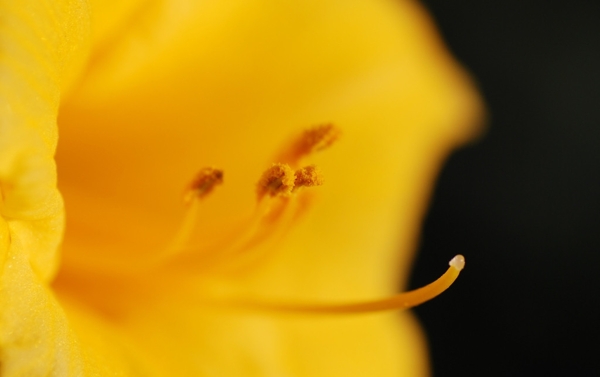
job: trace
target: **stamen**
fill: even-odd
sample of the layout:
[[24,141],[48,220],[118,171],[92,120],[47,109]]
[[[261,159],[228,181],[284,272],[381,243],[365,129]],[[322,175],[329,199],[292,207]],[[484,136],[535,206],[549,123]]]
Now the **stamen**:
[[[212,246],[210,250],[205,249],[203,253],[198,253],[198,249],[188,247],[180,256],[182,261],[188,256],[192,258],[197,258],[202,254],[202,270],[221,273],[239,271],[253,261],[265,256],[265,252],[258,252],[254,249],[266,245],[268,241],[276,241],[292,227],[305,212],[308,202],[305,196],[298,192],[300,188],[321,185],[323,182],[323,178],[319,170],[314,166],[307,166],[294,172],[288,164],[277,163],[273,165],[264,172],[257,184],[257,207],[244,226],[242,231],[233,238],[228,238],[217,245]],[[188,266],[194,265],[186,258]],[[268,248],[262,247],[262,251]]]
[[312,196],[307,193],[300,193],[291,200],[280,201],[279,206],[275,205],[273,211],[274,215],[265,216],[258,229],[256,229],[244,244],[240,244],[234,257],[228,257],[226,262],[217,267],[212,267],[213,271],[217,271],[221,274],[239,276],[247,272],[252,271],[252,268],[269,259],[279,248],[284,241],[285,237],[293,227],[306,213],[310,204]]
[[240,266],[247,265],[248,260],[257,259],[256,253],[249,253],[251,249],[266,243],[267,239],[275,239],[279,235],[284,234],[298,219],[305,209],[307,201],[297,199],[297,191],[301,188],[323,185],[323,176],[315,166],[307,166],[294,172],[289,165],[279,163],[266,170],[257,184],[257,191],[259,199],[256,214],[246,233],[240,236],[237,241],[228,248],[219,252],[220,260],[226,260],[230,271],[239,270]]
[[301,159],[315,152],[326,149],[339,139],[341,131],[331,123],[316,126],[306,130],[303,133],[285,152],[281,154],[277,160],[286,162],[293,166],[297,166]]
[[369,313],[396,310],[402,310],[414,307],[432,299],[443,292],[452,285],[465,265],[465,258],[461,255],[457,255],[449,262],[450,268],[439,278],[430,284],[412,291],[403,293],[384,299],[364,302],[340,304],[318,303],[292,303],[256,300],[234,300],[228,301],[235,306],[244,309],[273,312],[307,314],[350,314]]
[[223,171],[210,167],[205,167],[199,171],[184,192],[184,203],[188,206],[182,223],[178,231],[173,239],[166,249],[157,257],[157,261],[162,261],[182,252],[186,249],[194,231],[198,225],[198,219],[200,199],[205,198],[215,187],[223,182]]
[[[297,196],[299,188],[323,185],[323,176],[315,166],[311,165],[296,169],[298,161],[307,154],[327,148],[339,137],[340,131],[329,123],[307,130],[296,142],[282,161],[291,163],[275,163],[263,173],[257,184],[257,207],[239,233],[207,248],[196,247],[188,244],[192,231],[197,229],[194,209],[188,212],[190,220],[186,219],[178,235],[169,249],[171,255],[178,254],[174,264],[190,262],[191,259],[202,260],[203,269],[216,271],[221,264],[232,264],[233,260],[247,259],[248,251],[277,236],[285,233],[305,211],[306,201],[299,202],[295,197],[293,201],[291,196]],[[198,200],[211,192],[215,185],[222,182],[222,172],[209,168],[202,170],[186,190],[184,200],[192,207],[198,206]]]

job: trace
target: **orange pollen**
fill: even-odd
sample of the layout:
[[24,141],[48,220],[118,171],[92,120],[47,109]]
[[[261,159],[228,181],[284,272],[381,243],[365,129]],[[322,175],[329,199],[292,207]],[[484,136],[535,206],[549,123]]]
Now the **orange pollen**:
[[195,198],[201,199],[206,196],[218,185],[223,183],[223,171],[221,170],[210,167],[205,167],[198,172],[186,189],[184,195],[184,201],[187,205]]
[[320,171],[315,165],[310,165],[296,170],[295,175],[295,189],[302,187],[306,187],[319,186],[323,184],[324,180],[322,175]]
[[257,192],[259,199],[268,194],[272,197],[288,197],[291,195],[294,188],[295,180],[295,176],[294,172],[288,164],[276,163],[264,172],[257,185]]

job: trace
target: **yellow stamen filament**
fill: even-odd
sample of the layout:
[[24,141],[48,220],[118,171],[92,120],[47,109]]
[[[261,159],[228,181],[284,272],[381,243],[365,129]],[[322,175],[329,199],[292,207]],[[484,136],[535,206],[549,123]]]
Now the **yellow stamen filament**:
[[292,199],[286,200],[280,203],[280,207],[274,210],[276,216],[268,215],[269,221],[263,221],[260,226],[246,241],[244,244],[238,244],[235,252],[235,256],[227,258],[226,263],[222,263],[216,268],[211,269],[220,273],[238,276],[253,269],[251,268],[266,260],[276,252],[288,233],[299,220],[307,211],[310,201],[311,196],[303,193]]
[[230,301],[234,306],[251,310],[287,313],[310,314],[350,314],[369,313],[394,310],[402,310],[414,307],[427,301],[439,295],[452,285],[465,265],[465,258],[461,255],[457,255],[449,262],[450,268],[439,278],[430,284],[412,291],[403,293],[384,299],[364,302],[340,304],[318,303],[294,303],[278,302],[255,300],[248,300]]
[[223,171],[209,167],[200,170],[185,190],[184,195],[184,202],[188,207],[181,225],[175,236],[171,242],[153,262],[159,262],[178,254],[185,249],[198,225],[198,221],[200,201],[213,191],[216,186],[222,184],[223,180]]

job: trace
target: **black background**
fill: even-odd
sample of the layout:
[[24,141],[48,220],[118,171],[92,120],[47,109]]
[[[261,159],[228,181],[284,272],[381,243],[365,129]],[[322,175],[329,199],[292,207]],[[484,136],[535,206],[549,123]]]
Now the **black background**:
[[426,5],[436,20],[447,44],[454,54],[472,73],[478,82],[489,110],[489,130],[480,142],[456,152],[443,169],[425,222],[421,245],[411,283],[415,287],[428,283],[443,272],[445,263],[457,252],[466,255],[467,266],[454,286],[440,297],[415,309],[427,332],[435,376],[600,376],[600,15],[600,1],[464,0],[426,0]]

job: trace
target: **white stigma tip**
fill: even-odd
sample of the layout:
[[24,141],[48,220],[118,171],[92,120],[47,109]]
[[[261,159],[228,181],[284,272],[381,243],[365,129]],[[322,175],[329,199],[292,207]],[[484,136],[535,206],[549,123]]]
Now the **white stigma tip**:
[[449,265],[455,268],[459,271],[460,271],[464,268],[465,264],[465,260],[464,256],[460,255],[456,255],[449,263]]

